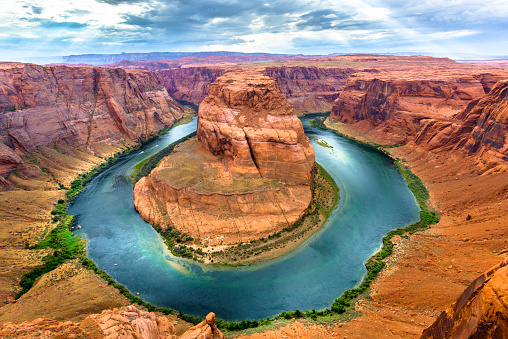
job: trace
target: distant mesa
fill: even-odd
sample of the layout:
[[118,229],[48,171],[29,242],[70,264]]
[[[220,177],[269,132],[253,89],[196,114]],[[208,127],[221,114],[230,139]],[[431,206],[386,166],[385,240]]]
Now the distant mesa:
[[256,72],[238,72],[228,72],[219,78],[210,86],[209,94],[200,105],[197,137],[181,144],[153,170],[149,176],[143,178],[136,184],[134,192],[134,203],[141,216],[147,221],[163,228],[171,227],[209,244],[228,244],[248,241],[265,237],[292,225],[302,217],[311,202],[313,177],[315,162],[314,150],[304,133],[302,124],[280,91],[275,80]]

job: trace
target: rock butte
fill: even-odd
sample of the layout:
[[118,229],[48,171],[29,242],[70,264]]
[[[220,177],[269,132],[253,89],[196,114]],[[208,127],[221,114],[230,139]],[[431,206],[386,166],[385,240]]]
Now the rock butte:
[[228,244],[262,238],[286,228],[299,220],[310,204],[314,169],[314,151],[303,131],[303,126],[279,90],[275,80],[256,72],[230,72],[219,78],[211,85],[209,94],[200,105],[197,132],[197,139],[192,139],[178,146],[172,154],[162,160],[149,176],[141,179],[134,188],[134,203],[141,216],[148,222],[163,227],[171,226],[205,242],[213,244]]

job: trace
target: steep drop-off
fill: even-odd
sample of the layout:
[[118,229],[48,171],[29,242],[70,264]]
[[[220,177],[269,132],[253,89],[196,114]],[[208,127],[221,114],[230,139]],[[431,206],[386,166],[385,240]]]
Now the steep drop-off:
[[154,169],[148,177],[143,178],[136,184],[134,192],[134,204],[144,220],[163,228],[171,227],[188,234],[204,243],[217,244],[228,244],[262,238],[290,226],[301,218],[310,203],[314,169],[314,152],[299,120],[279,90],[275,80],[258,73],[230,72],[217,79],[211,87],[209,95],[199,107],[198,140],[192,139],[180,145]]
[[477,159],[477,168],[479,173],[494,172],[508,169],[508,158],[506,154],[508,147],[506,142],[508,107],[508,80],[497,82],[489,93],[471,102],[464,110],[457,114],[449,121],[445,122],[433,119],[425,121],[422,129],[415,138],[415,144],[428,150],[438,150],[445,151],[451,149],[466,149],[469,155],[475,155]]
[[92,67],[42,66],[30,64],[4,63],[0,65],[0,176],[6,176],[17,165],[23,163],[19,155],[37,150],[39,146],[69,145],[94,153],[94,145],[136,141],[137,142],[155,135],[161,128],[171,126],[183,116],[184,108],[173,100],[166,91],[160,78],[156,73],[141,71],[127,71],[120,69]]

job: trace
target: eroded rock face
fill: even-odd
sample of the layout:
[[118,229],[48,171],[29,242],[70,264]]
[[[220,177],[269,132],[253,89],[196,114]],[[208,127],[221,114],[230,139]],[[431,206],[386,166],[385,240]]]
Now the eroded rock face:
[[14,155],[37,150],[36,146],[46,146],[60,141],[86,150],[93,143],[115,143],[121,141],[140,141],[154,135],[163,127],[172,125],[183,116],[183,107],[175,102],[167,93],[160,78],[156,73],[143,71],[127,71],[120,69],[92,67],[42,66],[30,64],[12,63],[0,63],[0,175],[8,175],[8,169],[21,161]]
[[[421,130],[431,128],[441,130],[445,133],[451,133],[453,117],[466,107],[471,101],[484,95],[485,89],[489,89],[494,79],[501,80],[507,74],[476,73],[470,70],[450,70],[434,72],[389,72],[376,74],[364,73],[356,73],[349,78],[344,90],[335,102],[330,118],[349,124],[353,124],[360,130],[378,139],[384,139],[386,144],[395,143],[404,144],[413,140]],[[440,141],[436,141],[431,147],[437,147]]]
[[208,95],[209,87],[217,78],[225,73],[227,69],[210,66],[204,66],[202,67],[186,67],[180,68],[164,69],[157,71],[160,75],[168,92],[173,98],[186,101],[191,102],[197,105]]
[[314,152],[307,137],[304,133],[301,121],[293,114],[293,110],[278,88],[275,80],[257,73],[231,72],[217,79],[210,88],[209,94],[200,105],[197,132],[198,139],[205,148],[215,155],[222,155],[233,163],[231,170],[245,176],[267,178],[308,185],[312,184],[314,164]]
[[473,281],[457,300],[455,304],[442,313],[438,318],[429,328],[425,329],[422,335],[421,339],[462,338],[508,338],[508,333],[508,261],[504,260],[502,263],[494,267]]
[[278,89],[275,81],[259,73],[229,73],[220,78],[211,86],[209,95],[200,106],[197,139],[192,139],[180,145],[153,170],[149,176],[141,179],[136,185],[134,191],[134,204],[143,219],[164,229],[170,226],[188,234],[204,243],[217,244],[230,244],[240,241],[244,242],[265,237],[292,225],[302,217],[311,202],[314,167],[314,151],[303,131],[302,125]]

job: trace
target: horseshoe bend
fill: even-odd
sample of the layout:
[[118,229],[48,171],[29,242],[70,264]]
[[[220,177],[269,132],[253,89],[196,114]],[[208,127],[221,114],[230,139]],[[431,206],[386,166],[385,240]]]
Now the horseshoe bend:
[[275,80],[257,72],[229,72],[217,79],[210,87],[209,94],[200,105],[198,116],[197,137],[178,145],[172,154],[163,159],[152,172],[137,183],[134,190],[134,203],[141,216],[148,222],[164,230],[173,229],[191,236],[200,245],[228,245],[240,242],[248,242],[267,237],[291,227],[303,217],[311,204],[314,178],[314,151],[303,131],[302,124],[280,91]]
[[[260,338],[397,337],[401,338],[502,337],[506,332],[506,243],[507,163],[506,128],[508,72],[504,67],[474,66],[438,58],[358,55],[287,61],[282,65],[230,64],[190,66],[156,72],[105,67],[2,63],[0,70],[0,260],[0,295],[4,301],[0,309],[0,335],[7,337],[33,338],[38,333],[83,338],[128,335],[173,338],[221,337],[218,328],[226,335]],[[179,90],[201,100],[203,87],[208,89],[206,98],[199,103],[197,136],[181,143],[135,186],[134,192],[125,190],[142,217],[165,233],[176,231],[185,237],[173,238],[175,251],[186,245],[192,255],[202,250],[205,263],[221,263],[227,255],[208,258],[208,251],[237,250],[239,242],[254,247],[300,221],[334,196],[324,194],[332,189],[314,159],[324,149],[346,164],[348,160],[331,141],[305,136],[302,125],[285,98],[306,103],[299,108],[330,107],[331,114],[314,119],[314,126],[331,129],[382,149],[421,178],[430,195],[429,205],[441,214],[440,222],[418,232],[407,231],[392,237],[393,254],[383,259],[384,267],[366,292],[351,299],[329,300],[338,311],[288,309],[273,319],[226,323],[210,314],[202,320],[145,302],[147,297],[132,287],[129,292],[114,276],[125,264],[113,257],[112,247],[127,251],[128,242],[99,243],[108,248],[99,267],[86,257],[97,243],[88,242],[88,250],[72,233],[84,236],[95,226],[104,239],[124,239],[108,220],[96,226],[76,221],[66,212],[70,202],[95,173],[107,174],[106,166],[139,146],[135,144],[164,132],[191,111],[172,99],[164,86],[175,86],[175,79],[163,78],[172,72],[183,78]],[[109,196],[114,188],[129,179],[113,178],[99,194]],[[363,197],[375,207],[384,201],[385,194]],[[295,289],[290,296],[298,298],[308,291]],[[197,303],[214,296],[203,294],[192,300]],[[164,136],[142,148],[157,147]],[[264,333],[240,332],[249,326]],[[380,211],[378,220],[384,220],[387,211]],[[131,255],[142,261],[144,253]],[[210,79],[206,70],[217,70]],[[322,286],[319,281],[308,290]],[[171,289],[179,285],[171,279]],[[275,81],[266,74],[277,74]],[[351,293],[360,292],[357,284]],[[269,286],[264,280],[257,285]]]

